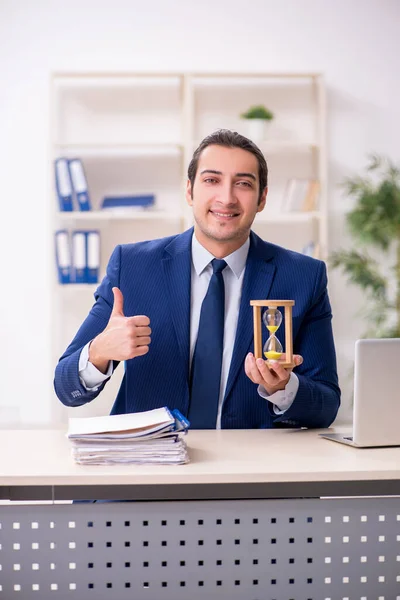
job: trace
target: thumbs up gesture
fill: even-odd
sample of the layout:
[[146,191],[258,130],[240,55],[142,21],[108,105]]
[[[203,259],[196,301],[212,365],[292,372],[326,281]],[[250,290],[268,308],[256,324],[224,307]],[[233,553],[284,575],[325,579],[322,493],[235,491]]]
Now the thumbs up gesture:
[[108,324],[102,333],[99,334],[92,342],[89,348],[89,361],[102,372],[106,373],[108,366],[110,360],[123,361],[146,354],[149,350],[149,345],[151,341],[151,334],[150,321],[147,316],[141,315],[125,317],[123,308],[124,300],[122,292],[116,286],[112,289],[114,297],[113,307]]

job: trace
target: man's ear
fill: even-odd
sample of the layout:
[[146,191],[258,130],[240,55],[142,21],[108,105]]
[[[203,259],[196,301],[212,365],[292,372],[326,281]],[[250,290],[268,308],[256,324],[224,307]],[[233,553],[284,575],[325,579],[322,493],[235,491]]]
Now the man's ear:
[[186,200],[189,206],[192,206],[193,202],[192,195],[192,188],[190,180],[188,178],[186,186],[186,190],[185,197],[186,195]]
[[266,199],[268,192],[268,187],[265,187],[263,192],[261,196],[260,203],[259,201],[257,212],[261,212],[265,207],[266,203]]

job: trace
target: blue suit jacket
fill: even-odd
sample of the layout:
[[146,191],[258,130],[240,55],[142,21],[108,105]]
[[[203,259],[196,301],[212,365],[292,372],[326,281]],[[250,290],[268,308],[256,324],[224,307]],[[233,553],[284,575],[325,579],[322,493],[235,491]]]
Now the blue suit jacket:
[[[223,406],[221,423],[223,428],[328,427],[335,418],[340,402],[340,392],[337,379],[335,352],[331,324],[331,309],[326,289],[327,281],[325,263],[263,241],[252,232],[243,286],[236,337]],[[105,385],[100,386],[97,392],[88,392],[80,382],[78,372],[79,356],[83,347],[107,326],[113,304],[112,287],[118,286],[124,295],[124,313],[128,316],[141,314],[149,316],[152,330],[152,341],[147,355],[126,361],[124,377],[112,410],[112,414],[147,410],[166,405],[187,415],[189,403],[189,357],[191,246],[192,228],[182,234],[172,237],[116,247],[110,259],[106,275],[95,294],[96,301],[83,324],[57,365],[55,375],[55,390],[60,400],[67,406],[78,406],[93,400]],[[303,355],[304,363],[295,369],[300,383],[294,403],[283,415],[275,416],[271,404],[258,395],[256,385],[249,380],[244,371],[244,361],[247,353],[253,350],[253,311],[249,300],[262,298],[294,299],[293,322],[294,353]],[[284,343],[284,323],[278,331],[278,336]],[[267,336],[267,329],[263,326],[264,342]]]

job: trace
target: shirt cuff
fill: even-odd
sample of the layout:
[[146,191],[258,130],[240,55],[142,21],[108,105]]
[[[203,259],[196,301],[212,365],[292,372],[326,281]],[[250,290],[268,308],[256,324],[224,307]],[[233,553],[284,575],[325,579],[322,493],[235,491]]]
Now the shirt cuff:
[[104,374],[95,367],[89,360],[89,347],[91,342],[90,342],[84,346],[79,357],[79,379],[84,388],[88,391],[97,391],[100,385],[113,374],[113,361],[109,361],[107,372]]
[[263,398],[269,401],[273,404],[273,410],[276,415],[280,415],[285,413],[289,409],[293,402],[297,393],[299,385],[299,379],[295,373],[291,372],[289,380],[284,390],[280,390],[269,396],[266,390],[262,385],[258,385],[258,394]]

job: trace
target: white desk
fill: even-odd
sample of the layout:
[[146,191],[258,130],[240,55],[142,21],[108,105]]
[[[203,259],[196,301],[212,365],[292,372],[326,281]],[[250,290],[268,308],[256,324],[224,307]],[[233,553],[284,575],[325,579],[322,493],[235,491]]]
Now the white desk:
[[186,436],[191,461],[188,465],[170,466],[143,465],[107,466],[81,466],[74,463],[70,455],[70,444],[62,430],[30,430],[2,431],[0,437],[0,498],[39,500],[90,498],[158,499],[222,497],[226,498],[323,496],[330,495],[400,495],[400,448],[356,449],[322,439],[318,436],[319,430],[248,430],[192,431]]
[[[316,430],[191,431],[186,438],[192,463],[181,466],[121,466],[99,467],[75,465],[71,458],[69,443],[63,431],[18,431],[2,431],[0,437],[0,499],[48,501],[44,504],[17,504],[6,501],[0,508],[0,599],[61,598],[180,600],[194,599],[289,600],[361,598],[393,600],[400,595],[400,500],[400,448],[358,450],[319,438]],[[103,502],[91,504],[51,503],[75,498],[133,499],[137,502]]]

